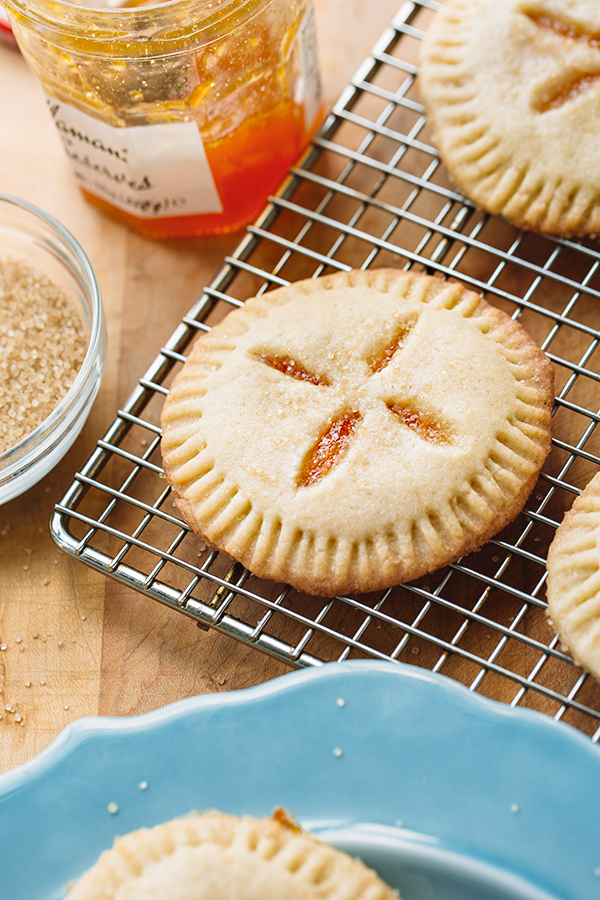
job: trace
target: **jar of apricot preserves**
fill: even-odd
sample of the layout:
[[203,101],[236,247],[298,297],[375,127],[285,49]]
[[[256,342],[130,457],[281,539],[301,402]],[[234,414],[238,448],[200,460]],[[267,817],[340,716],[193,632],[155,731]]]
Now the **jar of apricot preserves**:
[[233,231],[252,221],[308,142],[322,117],[312,0],[176,0],[149,4],[132,0],[129,4],[95,7],[53,0],[4,0],[15,36],[24,56],[44,89],[49,111],[79,186],[90,203],[149,238],[189,237]]

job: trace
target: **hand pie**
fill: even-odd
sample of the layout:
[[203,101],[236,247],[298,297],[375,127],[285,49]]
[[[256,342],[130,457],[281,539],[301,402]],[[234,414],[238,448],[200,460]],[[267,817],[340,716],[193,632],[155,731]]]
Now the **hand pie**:
[[143,828],[117,838],[112,848],[104,852],[93,867],[82,876],[68,895],[69,900],[211,900],[398,900],[398,895],[360,861],[296,828],[291,828],[272,818],[262,820],[210,812],[178,818],[152,828]]
[[535,483],[551,444],[550,416],[553,399],[552,367],[543,352],[516,322],[461,285],[425,275],[382,269],[342,273],[299,282],[252,298],[196,342],[165,403],[162,417],[164,470],[186,523],[209,543],[233,557],[258,576],[284,582],[312,595],[373,591],[415,579],[481,546],[519,513]]
[[576,499],[559,526],[548,552],[547,565],[547,592],[549,617],[565,648],[573,655],[576,662],[600,680],[600,473],[598,473]]
[[436,16],[422,46],[418,78],[420,92],[440,155],[456,185],[470,198],[489,212],[501,214],[522,228],[544,232],[576,235],[597,234],[600,229],[600,116],[600,4],[586,0],[449,0]]

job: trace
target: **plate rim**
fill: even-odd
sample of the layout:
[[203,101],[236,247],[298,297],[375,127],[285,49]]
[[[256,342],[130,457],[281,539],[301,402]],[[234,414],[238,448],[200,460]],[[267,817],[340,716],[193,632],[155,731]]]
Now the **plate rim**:
[[[385,716],[401,711],[407,713],[406,721],[393,723],[394,730],[378,763],[395,765],[389,754],[413,743],[421,749],[430,747],[433,755],[438,751],[428,739],[428,731],[436,735],[436,727],[417,705],[420,699],[435,698],[433,709],[424,704],[424,713],[440,716],[445,725],[456,723],[456,733],[449,738],[463,748],[461,725],[466,723],[485,729],[481,751],[488,752],[492,738],[505,733],[529,754],[544,750],[546,761],[577,759],[576,773],[561,769],[571,779],[591,773],[600,788],[600,757],[597,746],[581,732],[538,711],[510,706],[477,693],[447,676],[410,664],[365,660],[352,660],[289,672],[256,686],[179,699],[154,710],[126,717],[88,716],[75,720],[33,758],[0,776],[0,835],[5,802],[10,807],[12,798],[30,798],[41,787],[36,803],[44,803],[44,791],[52,793],[52,776],[61,773],[74,757],[107,746],[134,746],[147,737],[153,746],[162,747],[169,732],[184,733],[188,724],[205,738],[210,734],[210,723],[247,726],[257,710],[278,718],[283,731],[279,739],[284,751],[293,731],[291,711],[316,709],[315,720],[324,733],[311,738],[304,749],[312,761],[326,751],[325,769],[337,787],[331,788],[333,801],[337,801],[344,768],[371,759],[369,748],[361,743],[358,718],[352,723],[352,708],[373,714],[378,737],[386,740]],[[365,824],[392,826],[389,799],[371,797],[361,788],[356,791],[357,813],[342,804],[347,815],[328,820],[321,814],[312,818],[316,830]],[[580,849],[589,864],[587,872],[572,871],[567,892],[547,893],[562,900],[591,900],[600,886],[600,845],[595,870],[591,863],[591,846]],[[514,867],[507,857],[498,868],[516,874],[541,890],[550,890],[534,848],[523,850],[524,858],[531,856],[531,871],[523,872],[523,859]],[[501,847],[511,844],[511,830],[521,815],[510,815],[507,804],[498,827]],[[436,839],[441,850],[464,854],[464,846],[439,834]],[[487,858],[471,841],[472,858],[494,865],[494,849]],[[337,770],[330,738],[335,737],[343,733]],[[404,832],[407,839],[427,839],[427,830],[418,828]],[[542,842],[557,843],[554,825],[548,825],[550,836],[538,836]],[[588,796],[578,802],[589,819],[592,803]],[[330,716],[331,708],[347,695],[337,714]],[[368,691],[375,685],[378,691],[375,703]],[[570,809],[563,798],[559,805],[562,814]],[[518,828],[527,828],[527,809]],[[114,834],[123,833],[113,816]],[[300,822],[307,822],[312,817],[301,814]],[[109,825],[110,816],[105,815],[104,832]],[[373,784],[380,787],[376,772]],[[369,814],[374,808],[381,817]]]

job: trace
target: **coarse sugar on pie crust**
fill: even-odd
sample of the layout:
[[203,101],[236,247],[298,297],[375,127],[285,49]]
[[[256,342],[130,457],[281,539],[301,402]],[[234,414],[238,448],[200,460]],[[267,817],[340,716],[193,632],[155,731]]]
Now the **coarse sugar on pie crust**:
[[202,539],[233,557],[258,576],[283,582],[310,594],[364,593],[416,579],[480,547],[519,513],[534,485],[550,447],[553,376],[550,361],[521,325],[458,282],[393,269],[351,271],[297,282],[251,299],[196,341],[164,404],[162,450],[165,473],[184,519]]
[[417,82],[436,146],[452,179],[464,194],[486,210],[503,216],[522,228],[559,235],[597,235],[600,230],[600,116],[600,4],[592,0],[447,0],[434,18],[421,47]]

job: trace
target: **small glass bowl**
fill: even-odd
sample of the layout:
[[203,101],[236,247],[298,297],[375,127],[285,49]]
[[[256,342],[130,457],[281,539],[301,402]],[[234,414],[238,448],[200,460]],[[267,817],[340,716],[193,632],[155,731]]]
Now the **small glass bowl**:
[[83,363],[72,385],[45,420],[17,443],[0,454],[0,505],[15,498],[34,485],[52,469],[66,453],[82,429],[99,388],[106,361],[107,344],[105,323],[99,286],[90,262],[78,242],[58,221],[26,201],[6,194],[0,194],[0,251],[3,257],[22,261],[32,269],[39,270],[64,291],[79,312],[88,336],[87,349]]

